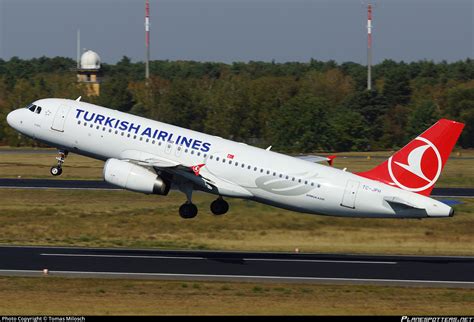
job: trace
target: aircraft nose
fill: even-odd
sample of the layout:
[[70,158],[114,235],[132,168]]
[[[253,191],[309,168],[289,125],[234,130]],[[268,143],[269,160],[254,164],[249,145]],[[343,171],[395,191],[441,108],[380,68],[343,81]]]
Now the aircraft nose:
[[14,115],[15,111],[10,112],[7,116],[7,123],[12,127],[14,127]]
[[18,110],[12,110],[7,116],[7,123],[13,128],[17,130],[19,130],[18,129],[22,122],[23,123],[21,118],[18,115],[22,113]]

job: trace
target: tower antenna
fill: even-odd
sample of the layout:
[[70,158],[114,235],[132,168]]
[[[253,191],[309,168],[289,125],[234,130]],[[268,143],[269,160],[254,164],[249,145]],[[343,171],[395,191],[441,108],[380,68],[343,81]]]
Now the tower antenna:
[[367,90],[370,91],[372,90],[371,70],[372,60],[372,5],[370,2],[368,5],[368,11],[367,28],[368,36],[367,41],[368,39],[367,48]]
[[150,43],[150,39],[149,32],[150,34],[149,10],[149,0],[146,0],[145,9],[145,32],[146,52],[146,63],[145,61],[146,68],[145,73],[145,77],[148,81],[149,77],[149,68],[150,50],[149,41]]
[[80,29],[77,29],[77,69],[80,69]]

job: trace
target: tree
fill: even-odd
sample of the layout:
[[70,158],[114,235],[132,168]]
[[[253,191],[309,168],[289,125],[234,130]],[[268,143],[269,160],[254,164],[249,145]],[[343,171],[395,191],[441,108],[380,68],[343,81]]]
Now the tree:
[[340,108],[329,116],[329,123],[331,126],[331,132],[332,134],[330,138],[332,149],[338,151],[349,151],[354,150],[359,151],[367,149],[369,144],[369,135],[368,128],[364,119],[358,112],[345,108]]
[[101,87],[101,92],[99,97],[95,99],[99,105],[100,105],[126,112],[130,110],[134,104],[133,98],[131,94],[128,89],[128,81],[124,78],[120,78],[116,77],[114,78],[109,78],[105,81],[103,83]]
[[435,105],[433,101],[427,100],[420,103],[415,106],[412,113],[409,118],[407,126],[407,141],[413,138],[421,133],[439,120],[440,117],[437,106]]
[[278,112],[278,116],[271,125],[271,131],[275,148],[287,151],[300,152],[307,152],[314,151],[318,149],[327,149],[331,146],[329,130],[330,131],[327,113],[328,107],[327,101],[306,93],[302,93],[292,98],[281,107]]

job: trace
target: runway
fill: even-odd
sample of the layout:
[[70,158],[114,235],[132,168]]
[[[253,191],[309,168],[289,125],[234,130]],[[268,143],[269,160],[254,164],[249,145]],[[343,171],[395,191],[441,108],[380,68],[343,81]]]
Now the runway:
[[49,276],[158,279],[189,280],[254,281],[288,282],[295,283],[367,284],[412,285],[474,288],[474,257],[435,257],[401,256],[345,255],[321,254],[285,253],[210,252],[206,251],[175,251],[128,249],[39,247],[5,247],[0,247],[0,275],[44,276],[43,270],[47,268]]
[[[51,179],[20,179],[0,178],[0,188],[13,188],[36,189],[67,189],[90,190],[120,190],[120,188],[109,184],[103,181],[93,180],[73,180]],[[462,197],[467,198],[474,197],[474,188],[434,188],[432,194],[433,197]]]

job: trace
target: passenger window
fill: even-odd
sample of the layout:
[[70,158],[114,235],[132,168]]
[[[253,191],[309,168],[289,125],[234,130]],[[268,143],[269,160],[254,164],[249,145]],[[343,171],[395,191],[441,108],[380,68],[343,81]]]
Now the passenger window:
[[257,171],[257,167],[254,167],[254,171]]
[[129,138],[130,137],[130,133],[126,135],[128,136],[127,137]]
[[140,141],[144,140],[142,139],[144,138],[140,136]]
[[228,163],[231,164],[232,164],[232,161],[230,159]]
[[80,125],[81,123],[80,119],[77,124]]
[[93,124],[90,124],[90,128],[93,128]]
[[191,150],[191,154],[194,154],[194,150]]
[[213,159],[213,155],[210,155],[209,159],[210,157],[211,161]]
[[247,168],[250,170],[251,168],[251,166],[249,164]]
[[238,166],[238,162],[235,162],[235,166]]
[[216,161],[219,161],[221,159],[218,157],[216,157]]

